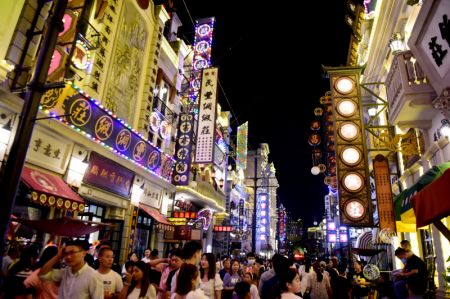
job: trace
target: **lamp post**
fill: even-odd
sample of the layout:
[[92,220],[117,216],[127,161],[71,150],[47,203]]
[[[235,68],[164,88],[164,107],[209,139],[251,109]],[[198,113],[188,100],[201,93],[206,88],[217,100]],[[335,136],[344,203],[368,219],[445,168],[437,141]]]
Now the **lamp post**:
[[50,20],[37,58],[35,70],[32,81],[28,84],[29,88],[24,97],[24,105],[19,122],[15,137],[11,147],[10,154],[3,170],[2,177],[0,184],[0,190],[2,190],[2,207],[0,210],[0,252],[2,257],[6,246],[6,235],[10,219],[15,202],[16,195],[29,144],[31,139],[35,120],[38,112],[39,104],[43,94],[47,88],[46,83],[48,71],[59,33],[64,29],[64,25],[62,21],[68,0],[55,0],[55,6]]

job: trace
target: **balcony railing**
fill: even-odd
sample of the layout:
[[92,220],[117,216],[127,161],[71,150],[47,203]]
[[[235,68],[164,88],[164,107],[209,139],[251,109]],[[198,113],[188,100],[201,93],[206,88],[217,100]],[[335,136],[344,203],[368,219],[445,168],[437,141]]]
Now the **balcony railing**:
[[390,111],[390,123],[397,124],[403,122],[408,122],[416,120],[427,120],[431,119],[434,112],[431,104],[436,95],[432,87],[429,83],[422,69],[419,64],[414,58],[411,51],[405,51],[396,53],[386,80],[386,84],[387,94]]

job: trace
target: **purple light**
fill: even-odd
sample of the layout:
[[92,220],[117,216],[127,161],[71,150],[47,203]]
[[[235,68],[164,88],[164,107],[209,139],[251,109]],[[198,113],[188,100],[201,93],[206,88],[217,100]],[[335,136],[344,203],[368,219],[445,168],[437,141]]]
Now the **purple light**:
[[336,243],[337,239],[337,238],[336,234],[328,234],[328,242],[331,243]]

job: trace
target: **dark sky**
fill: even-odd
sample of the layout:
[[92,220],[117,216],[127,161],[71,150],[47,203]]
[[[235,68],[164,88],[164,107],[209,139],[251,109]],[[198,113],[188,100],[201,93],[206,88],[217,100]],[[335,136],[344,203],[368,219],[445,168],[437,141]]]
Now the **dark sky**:
[[328,189],[323,182],[324,175],[313,176],[310,171],[312,166],[311,153],[312,148],[307,144],[307,138],[311,132],[309,125],[314,118],[313,109],[319,106],[319,99],[329,88],[329,83],[322,70],[322,65],[331,66],[345,65],[351,29],[344,23],[344,15],[348,13],[345,0],[310,1],[298,2],[294,8],[291,1],[262,1],[190,0],[175,0],[175,6],[184,26],[179,29],[191,44],[193,40],[193,26],[187,12],[187,8],[193,20],[213,16],[217,19],[213,41],[212,64],[219,67],[219,79],[226,95],[220,91],[219,102],[225,110],[230,110],[227,98],[235,117],[232,124],[233,128],[249,120],[249,140],[251,149],[255,149],[259,143],[268,143],[271,151],[270,157],[276,168],[276,175],[279,182],[278,197],[292,215],[304,219],[306,225],[311,225],[314,219],[319,220],[324,213],[323,198]]

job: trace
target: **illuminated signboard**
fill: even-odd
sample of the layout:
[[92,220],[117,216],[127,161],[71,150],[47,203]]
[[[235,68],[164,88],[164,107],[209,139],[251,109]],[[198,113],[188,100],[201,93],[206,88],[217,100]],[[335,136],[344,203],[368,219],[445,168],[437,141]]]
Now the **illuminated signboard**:
[[212,16],[211,18],[196,20],[195,33],[194,47],[193,68],[191,75],[190,82],[190,93],[189,97],[191,102],[197,102],[199,92],[201,84],[201,69],[207,68],[211,66],[211,48],[214,25],[215,20]]
[[237,130],[237,135],[236,156],[236,163],[237,169],[240,169],[245,170],[247,166],[247,153],[248,131],[248,122],[245,122],[245,123],[238,127]]
[[216,120],[217,94],[218,68],[209,68],[203,70],[202,81],[201,86],[202,84],[199,106],[199,111],[197,133],[197,139],[195,157],[195,163],[212,163],[214,157],[215,125]]
[[170,182],[174,162],[172,157],[163,152],[122,120],[106,109],[97,101],[86,94],[82,90],[76,86],[67,84],[64,88],[50,90],[46,92],[41,100],[41,110],[92,140],[113,152],[117,155],[126,159],[143,168],[153,174]]

